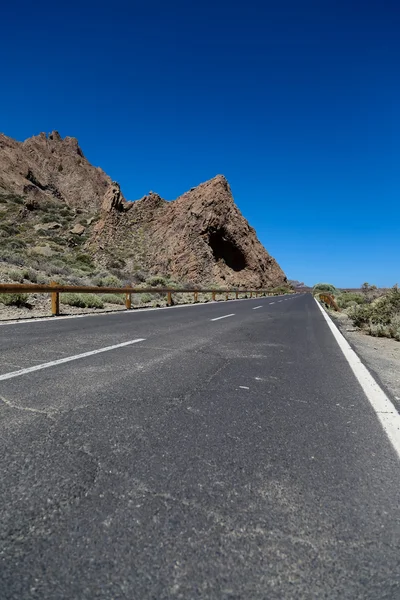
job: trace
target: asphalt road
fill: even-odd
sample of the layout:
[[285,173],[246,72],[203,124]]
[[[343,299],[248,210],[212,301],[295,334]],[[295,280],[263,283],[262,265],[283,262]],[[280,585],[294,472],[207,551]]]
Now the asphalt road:
[[[115,599],[219,599],[400,598],[400,467],[397,456],[316,304],[310,294],[117,314],[0,326],[0,455],[1,479],[0,530],[0,599]],[[33,367],[136,340],[140,341],[31,372]]]

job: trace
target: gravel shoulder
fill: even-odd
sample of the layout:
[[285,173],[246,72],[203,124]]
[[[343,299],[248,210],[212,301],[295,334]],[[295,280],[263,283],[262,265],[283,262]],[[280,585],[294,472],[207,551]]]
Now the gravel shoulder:
[[381,384],[399,411],[400,411],[400,344],[397,340],[381,337],[373,337],[362,332],[354,327],[351,321],[347,315],[343,313],[334,313],[329,310],[329,314],[342,333],[364,363],[372,373],[377,381]]

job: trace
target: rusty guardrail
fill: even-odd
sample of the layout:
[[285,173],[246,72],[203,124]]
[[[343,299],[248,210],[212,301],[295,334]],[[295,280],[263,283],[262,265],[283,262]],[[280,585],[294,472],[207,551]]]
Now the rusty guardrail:
[[198,302],[198,293],[211,293],[213,302],[218,294],[224,294],[227,301],[232,293],[237,300],[240,294],[249,294],[251,298],[261,296],[270,296],[275,294],[269,290],[260,289],[256,290],[251,290],[235,288],[231,289],[209,289],[193,288],[189,289],[185,288],[149,287],[148,288],[120,287],[75,286],[60,284],[56,282],[52,282],[49,284],[20,284],[14,283],[10,284],[0,283],[0,293],[49,293],[51,296],[51,310],[52,316],[58,316],[60,312],[60,293],[68,293],[115,294],[125,294],[125,303],[126,309],[131,309],[132,303],[132,294],[165,294],[167,297],[167,306],[173,305],[172,293],[193,293],[194,297],[194,303]]
[[320,293],[319,296],[320,300],[326,304],[326,305],[330,306],[336,310],[336,311],[340,312],[340,310],[333,296],[329,294]]

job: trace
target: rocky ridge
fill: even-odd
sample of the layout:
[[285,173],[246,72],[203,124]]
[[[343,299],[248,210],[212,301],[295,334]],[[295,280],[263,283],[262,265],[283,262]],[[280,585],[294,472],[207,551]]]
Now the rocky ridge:
[[[14,226],[3,227],[0,233],[0,247],[8,251],[10,244],[9,236],[13,237],[18,255],[30,254],[56,258],[60,261],[71,253],[87,256],[86,264],[92,264],[92,271],[117,269],[128,281],[133,280],[136,272],[166,276],[176,281],[203,285],[209,283],[233,286],[274,286],[287,283],[286,277],[275,260],[270,256],[236,206],[227,179],[220,175],[190,190],[174,201],[168,202],[153,192],[134,202],[126,202],[117,183],[113,182],[102,170],[91,165],[84,156],[75,138],[62,138],[56,131],[48,135],[42,133],[21,143],[0,134],[0,217],[14,219]],[[3,253],[3,260],[13,262]]]

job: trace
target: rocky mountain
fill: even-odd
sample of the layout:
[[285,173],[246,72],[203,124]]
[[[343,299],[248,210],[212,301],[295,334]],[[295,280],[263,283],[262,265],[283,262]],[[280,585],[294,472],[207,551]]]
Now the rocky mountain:
[[22,142],[18,142],[0,133],[0,190],[23,195],[28,198],[39,203],[44,202],[51,198],[64,202],[70,207],[80,207],[86,209],[97,209],[101,204],[102,198],[111,184],[111,179],[99,168],[93,167],[86,159],[75,138],[69,137],[62,139],[56,130],[48,135],[41,133]]
[[234,202],[228,182],[220,175],[192,189],[174,201],[168,202],[153,192],[139,200],[130,203],[125,200],[117,183],[113,182],[102,170],[91,165],[84,156],[75,138],[61,138],[57,131],[47,135],[42,133],[21,143],[0,134],[0,259],[8,263],[24,262],[24,256],[37,257],[44,256],[55,265],[53,270],[56,275],[57,264],[75,265],[78,255],[80,275],[92,275],[102,269],[108,272],[118,271],[120,278],[133,281],[137,273],[166,276],[178,282],[187,282],[203,285],[209,283],[232,286],[274,286],[286,283],[286,278],[279,266],[257,239],[256,233],[243,217]]

